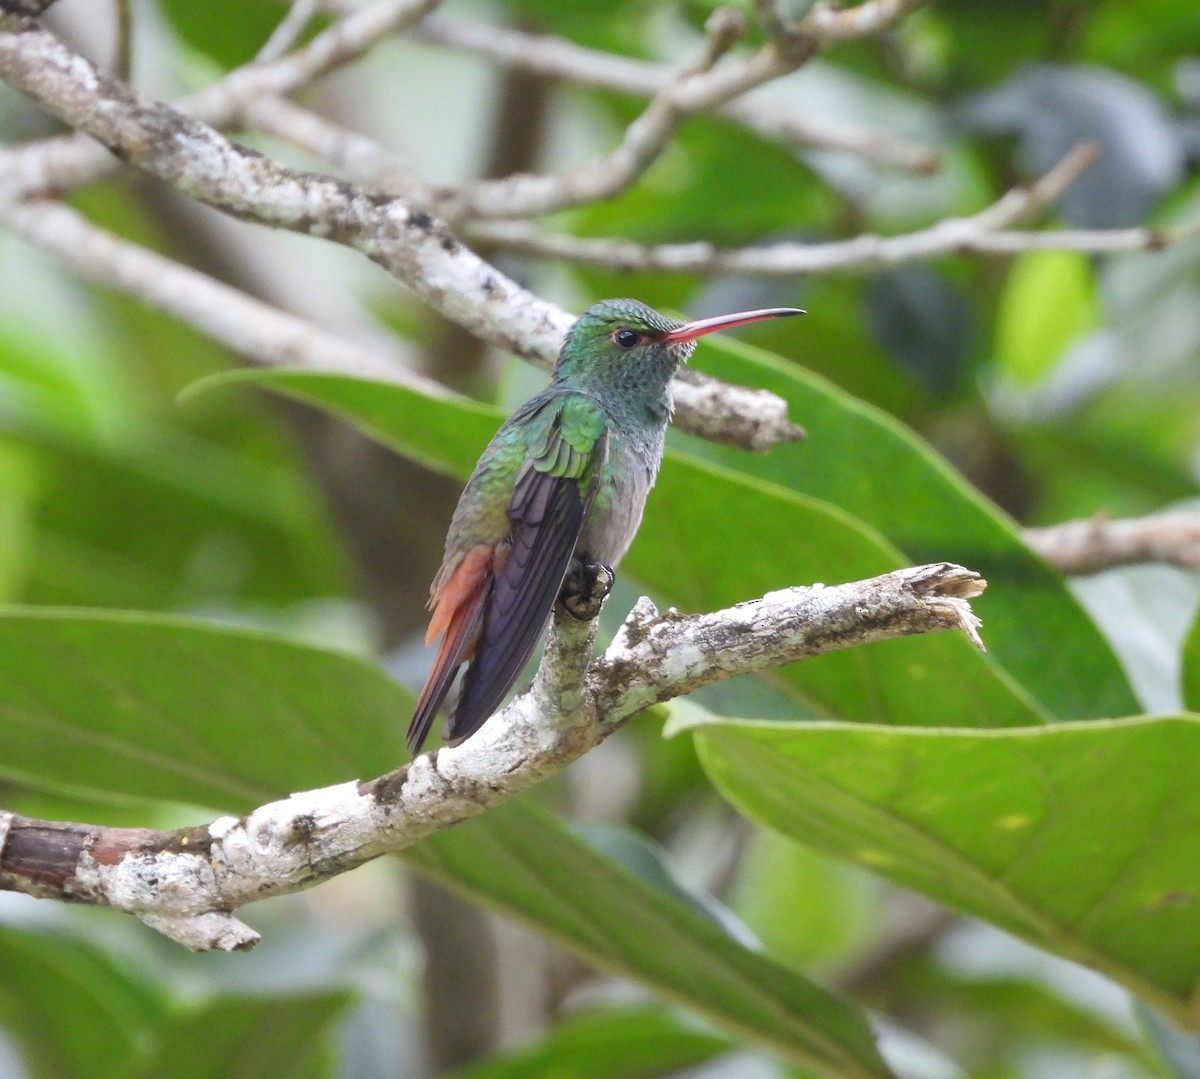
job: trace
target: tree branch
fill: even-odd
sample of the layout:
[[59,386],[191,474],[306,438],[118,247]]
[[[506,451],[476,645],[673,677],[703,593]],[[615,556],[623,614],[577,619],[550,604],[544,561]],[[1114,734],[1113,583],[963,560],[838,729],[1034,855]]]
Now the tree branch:
[[[286,167],[232,142],[212,128],[109,78],[42,28],[28,23],[6,30],[0,20],[0,75],[62,119],[106,145],[113,153],[203,202],[241,218],[342,243],[363,253],[417,293],[439,312],[496,346],[551,367],[572,317],[521,287],[460,242],[441,221],[401,199],[375,194],[326,176]],[[732,387],[726,394],[716,382],[705,398],[710,414],[697,417],[685,391],[675,418],[685,430],[700,425],[709,437],[739,445],[748,426],[755,426],[755,447],[797,438],[802,432],[786,419],[786,403],[775,397],[768,417],[759,398],[754,418],[738,414],[745,395]]]
[[977,253],[1016,253],[1028,250],[1075,250],[1094,253],[1118,253],[1158,250],[1200,238],[1200,218],[1173,228],[1150,229],[1015,231],[1008,228],[1045,210],[1095,161],[1099,149],[1092,143],[1080,143],[1053,168],[1030,185],[1015,187],[982,211],[967,217],[942,219],[928,228],[894,236],[863,234],[851,239],[812,244],[789,242],[725,249],[703,242],[645,245],[621,238],[589,238],[541,233],[531,224],[519,221],[469,222],[463,230],[473,241],[490,244],[521,254],[601,266],[626,272],[645,271],[790,277],[840,271],[868,271],[948,254]]
[[1030,528],[1023,531],[1024,540],[1045,560],[1064,574],[1085,575],[1124,565],[1144,563],[1159,563],[1173,565],[1186,569],[1200,569],[1200,513],[1174,511],[1128,519],[1114,520],[1102,515],[1043,528]]
[[437,211],[453,223],[482,218],[517,218],[535,216],[609,198],[627,189],[659,158],[684,120],[698,112],[713,110],[770,81],[794,72],[829,44],[868,34],[894,24],[926,0],[868,0],[850,11],[834,13],[818,4],[805,18],[752,53],[720,65],[716,63],[741,33],[741,17],[729,9],[716,8],[706,25],[706,47],[698,62],[678,73],[656,93],[643,113],[628,127],[620,144],[610,153],[584,165],[556,175],[520,175],[463,186],[435,204]]
[[533,683],[464,744],[426,754],[382,777],[301,793],[256,809],[244,818],[221,817],[210,824],[168,832],[43,821],[0,812],[0,889],[120,909],[193,950],[237,950],[254,946],[259,936],[232,913],[250,902],[306,888],[480,813],[565,767],[646,707],[711,682],[898,635],[959,628],[978,644],[977,621],[967,602],[986,586],[977,574],[945,563],[902,570],[852,584],[790,588],[707,615],[659,614],[648,600],[640,600],[603,656],[588,666],[596,625],[557,615],[545,658]]
[[11,201],[0,194],[0,225],[37,248],[57,258],[81,276],[103,286],[117,289],[187,322],[240,355],[269,366],[302,367],[400,383],[432,396],[452,396],[440,383],[412,372],[416,364],[399,344],[389,344],[389,352],[368,349],[300,317],[274,307],[209,276],[103,230],[66,205],[46,200]]
[[[378,0],[336,21],[301,48],[273,60],[255,62],[235,70],[203,90],[176,103],[175,110],[216,127],[225,127],[235,120],[242,105],[261,96],[287,94],[360,57],[383,37],[421,18],[435,8],[440,0]],[[41,140],[17,149],[0,151],[0,171],[24,193],[63,192],[100,179],[120,168],[112,156],[85,135],[77,134]],[[0,33],[20,27],[16,20],[0,18]]]
[[[564,79],[587,87],[646,96],[660,94],[677,75],[666,65],[586,48],[561,38],[524,32],[510,28],[428,17],[412,29],[413,38],[469,52],[508,67],[517,67],[537,74]],[[710,111],[759,135],[793,149],[822,149],[850,153],[892,168],[925,173],[936,169],[938,157],[933,149],[875,129],[813,117],[786,103],[758,93],[726,102]]]

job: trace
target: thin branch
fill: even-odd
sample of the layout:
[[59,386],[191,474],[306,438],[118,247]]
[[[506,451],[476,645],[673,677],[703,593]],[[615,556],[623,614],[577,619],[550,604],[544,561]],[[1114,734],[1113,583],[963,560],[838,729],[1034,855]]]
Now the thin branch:
[[1200,569],[1200,513],[1176,511],[1128,519],[1112,520],[1102,515],[1048,527],[1024,529],[1023,538],[1045,560],[1065,575],[1086,575],[1119,566],[1143,563],[1168,564],[1191,570]]
[[346,128],[282,97],[262,96],[246,102],[241,109],[241,119],[246,126],[264,134],[280,139],[304,150],[333,167],[335,171],[356,182],[382,192],[403,197],[415,205],[426,206],[432,202],[433,189],[418,173],[376,140]]
[[782,38],[788,33],[791,26],[791,21],[786,10],[785,0],[751,0],[751,5],[754,10],[756,18],[768,38]]
[[122,80],[130,81],[133,63],[133,18],[130,0],[114,0],[114,10],[115,22],[113,55],[111,65],[114,75]]
[[[417,39],[472,53],[496,63],[594,88],[651,97],[663,91],[677,74],[666,65],[586,48],[557,37],[527,33],[510,28],[430,17],[417,24],[410,34]],[[725,103],[712,112],[791,149],[822,149],[850,153],[892,168],[920,172],[932,172],[938,164],[934,149],[870,128],[813,117],[790,104],[757,92]]]
[[[831,18],[819,5],[780,37],[773,38],[750,55],[718,65],[715,61],[734,43],[742,22],[734,13],[718,7],[706,25],[706,44],[699,62],[679,73],[657,92],[641,115],[630,124],[618,146],[611,152],[574,169],[547,175],[526,174],[460,186],[435,204],[437,212],[453,223],[484,218],[525,218],[611,198],[628,188],[660,157],[683,122],[698,112],[715,110],[763,84],[793,72],[828,45],[893,25],[926,0],[867,0],[858,7]],[[839,18],[854,13],[854,20]]]
[[703,242],[645,245],[619,238],[591,238],[540,233],[526,221],[468,223],[462,231],[475,242],[486,243],[520,254],[602,266],[623,271],[650,271],[790,277],[840,271],[867,271],[948,254],[1005,253],[1045,249],[1111,253],[1153,251],[1200,239],[1200,218],[1175,227],[1084,230],[1016,231],[1008,227],[1045,211],[1096,158],[1096,145],[1083,142],[1068,152],[1061,161],[1033,184],[1012,188],[986,209],[967,217],[943,219],[925,229],[894,236],[864,234],[845,240],[809,244],[789,242],[725,249]]
[[824,45],[877,35],[892,28],[917,9],[925,4],[926,0],[875,0],[844,8],[828,0],[818,0],[794,31],[799,34],[809,33],[820,37]]
[[295,46],[321,7],[319,0],[293,0],[286,14],[257,53],[255,60],[260,63],[278,59],[283,56]]
[[416,362],[396,344],[388,356],[360,346],[313,323],[269,305],[196,270],[106,232],[63,204],[49,201],[10,201],[0,196],[0,223],[15,235],[56,258],[83,277],[105,287],[117,289],[190,324],[244,357],[270,366],[301,367],[401,383],[429,396],[452,396],[440,383],[412,372]]
[[[291,169],[232,142],[213,129],[110,78],[39,26],[25,25],[0,34],[0,74],[66,122],[96,138],[124,160],[172,184],[194,198],[239,217],[345,244],[375,261],[441,313],[492,344],[550,366],[572,321],[567,313],[522,288],[459,241],[442,222],[398,198],[383,196],[318,174]],[[748,422],[737,410],[743,395],[714,389],[707,399],[714,413],[700,418],[708,436],[739,444]],[[760,404],[754,420],[763,422],[755,438],[758,445],[794,439],[800,431],[786,419],[786,403],[777,397],[769,416]],[[683,399],[676,420],[686,428],[697,418]]]
[[[176,103],[175,110],[216,127],[226,127],[236,119],[243,104],[262,96],[287,94],[360,57],[386,35],[398,31],[429,13],[441,0],[378,0],[338,20],[302,47],[273,61],[253,63],[235,70],[203,90]],[[0,151],[0,175],[26,193],[63,192],[96,181],[120,168],[110,155],[83,133],[40,140],[17,149]],[[15,24],[0,20],[0,32]]]
[[672,698],[699,685],[894,636],[960,628],[978,642],[969,601],[985,587],[975,573],[944,563],[899,571],[853,584],[786,589],[720,612],[699,616],[660,615],[646,599],[640,600],[605,655],[588,667],[595,625],[556,619],[554,635],[534,684],[463,744],[429,753],[378,779],[306,792],[261,807],[242,818],[223,817],[208,825],[167,832],[42,821],[0,813],[0,889],[124,910],[190,949],[238,950],[254,946],[259,935],[233,915],[250,902],[303,889],[481,813],[565,767],[649,705]]
[[[721,103],[715,99],[705,105],[703,95],[695,92],[694,86],[729,80],[712,72],[717,60],[734,44],[742,29],[742,22],[726,9],[719,8],[708,21],[704,46],[699,57],[653,97],[644,111],[629,125],[620,143],[609,153],[576,168],[555,174],[523,174],[465,184],[439,198],[435,205],[438,213],[455,223],[465,219],[525,217],[543,214],[608,199],[631,187],[662,154],[685,118],[695,110]],[[727,100],[743,92],[736,84],[726,86]],[[761,72],[763,82],[774,75]]]
[[1073,251],[1090,254],[1120,254],[1158,251],[1200,239],[1200,218],[1169,229],[1137,227],[1108,230],[1010,230],[989,233],[978,228],[961,228],[970,219],[946,219],[922,231],[890,237],[867,233],[848,240],[812,244],[784,243],[724,250],[706,242],[648,245],[617,238],[584,238],[561,234],[541,234],[521,221],[468,225],[463,231],[475,242],[492,244],[515,254],[597,266],[624,272],[677,272],[709,276],[730,274],[787,278],[833,272],[866,272],[950,254],[1014,254],[1038,250]]

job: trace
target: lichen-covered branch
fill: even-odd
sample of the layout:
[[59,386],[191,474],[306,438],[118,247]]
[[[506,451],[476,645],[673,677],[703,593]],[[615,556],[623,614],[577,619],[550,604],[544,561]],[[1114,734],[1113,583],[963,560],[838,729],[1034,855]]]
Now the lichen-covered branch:
[[301,793],[259,808],[242,818],[223,817],[207,825],[167,832],[37,820],[0,812],[0,889],[120,909],[193,950],[237,950],[253,946],[259,936],[234,915],[249,902],[303,889],[478,814],[564,768],[645,708],[711,682],[898,635],[959,628],[979,644],[969,601],[986,587],[975,573],[943,562],[843,585],[788,588],[726,610],[704,615],[659,614],[648,600],[640,600],[605,655],[589,665],[595,625],[559,615],[535,682],[461,746],[437,749],[382,777]]
[[[288,94],[361,56],[383,37],[421,18],[435,8],[440,0],[379,0],[346,14],[301,47],[275,59],[263,59],[237,69],[202,90],[174,104],[178,111],[218,128],[228,126],[238,115],[243,104],[263,96]],[[107,176],[121,167],[104,148],[81,133],[44,139],[20,147],[0,150],[0,175],[26,195],[67,191]],[[22,26],[17,19],[0,17],[0,33]]]
[[[286,167],[227,139],[213,128],[110,78],[35,23],[20,23],[7,29],[0,19],[0,75],[75,128],[90,134],[120,157],[201,201],[239,217],[337,242],[358,250],[412,289],[438,311],[484,340],[547,366],[553,363],[572,317],[518,285],[457,239],[444,223],[398,197],[381,195],[326,176]],[[685,429],[701,418],[708,437],[735,445],[764,412],[749,421],[737,411],[742,399],[735,390],[724,396],[716,384],[706,400],[712,412],[700,418],[684,399],[676,420]],[[756,446],[795,437],[797,429],[786,421],[786,403],[776,397],[767,426],[754,437]]]

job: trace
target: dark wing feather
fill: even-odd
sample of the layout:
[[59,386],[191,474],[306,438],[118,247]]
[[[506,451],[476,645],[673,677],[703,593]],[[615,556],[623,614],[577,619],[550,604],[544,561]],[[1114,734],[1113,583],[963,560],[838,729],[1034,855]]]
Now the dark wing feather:
[[527,467],[516,483],[508,512],[511,524],[510,549],[492,586],[473,660],[468,667],[447,732],[448,740],[461,740],[474,733],[495,710],[518,677],[544,631],[568,568],[590,500],[583,497],[579,480]]

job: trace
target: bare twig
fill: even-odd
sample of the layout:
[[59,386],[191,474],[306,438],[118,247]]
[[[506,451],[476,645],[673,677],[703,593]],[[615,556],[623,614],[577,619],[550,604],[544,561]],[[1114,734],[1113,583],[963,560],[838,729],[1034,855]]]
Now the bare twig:
[[449,391],[435,381],[413,373],[414,361],[396,344],[390,356],[371,351],[299,317],[273,307],[211,277],[113,235],[92,224],[68,206],[49,201],[9,201],[0,196],[0,225],[56,258],[89,280],[130,294],[145,303],[184,320],[241,355],[266,365],[309,368],[401,383],[433,396],[450,396]]
[[281,57],[294,47],[320,8],[319,0],[293,0],[288,11],[256,55],[255,60],[259,62],[271,61]]
[[[26,25],[0,34],[0,74],[71,125],[88,132],[122,158],[200,200],[236,216],[352,246],[390,272],[441,313],[491,343],[549,366],[555,359],[572,318],[521,287],[460,242],[441,221],[401,199],[379,195],[318,174],[287,168],[228,140],[212,128],[111,79],[39,26]],[[743,395],[715,390],[707,397],[713,411],[703,419],[707,436],[743,445],[748,420],[736,412]],[[786,403],[777,398],[768,416],[759,397],[753,422],[766,422],[756,435],[757,444],[796,438],[800,432],[786,419]],[[687,427],[695,417],[683,400],[676,421]]]
[[1084,575],[1123,565],[1143,563],[1163,563],[1187,569],[1200,569],[1200,513],[1175,511],[1136,518],[1113,520],[1102,515],[1049,527],[1024,529],[1023,535],[1026,542],[1044,559],[1064,574]]
[[432,202],[432,187],[414,170],[374,139],[343,127],[282,97],[262,96],[244,103],[240,114],[246,126],[304,149],[350,179],[379,191],[401,196],[415,205],[426,206]]
[[551,175],[522,175],[464,185],[436,203],[437,212],[453,223],[481,218],[524,218],[610,198],[628,188],[659,158],[684,120],[695,113],[713,110],[770,81],[797,70],[823,47],[892,25],[926,0],[868,0],[850,11],[831,14],[819,5],[782,37],[773,38],[752,54],[716,66],[716,59],[731,46],[739,28],[732,13],[718,8],[706,26],[706,46],[699,61],[686,69],[656,93],[643,113],[628,127],[619,145],[610,153],[574,169]]
[[[436,201],[436,211],[455,224],[463,219],[530,217],[609,198],[629,188],[662,153],[684,119],[693,112],[739,95],[743,89],[713,69],[719,58],[734,44],[742,29],[741,19],[728,9],[717,9],[706,27],[705,45],[698,57],[652,98],[644,112],[630,124],[615,150],[582,166],[557,174],[523,174],[462,185]],[[707,100],[697,87],[726,83],[725,98]],[[774,75],[763,73],[763,80]]]
[[540,781],[588,751],[645,707],[714,681],[893,636],[960,628],[977,640],[968,601],[985,586],[972,572],[944,563],[899,571],[848,585],[786,589],[711,615],[659,615],[648,600],[640,600],[604,656],[588,667],[595,624],[560,622],[534,684],[461,746],[440,749],[378,779],[306,792],[260,807],[241,819],[221,818],[208,825],[167,832],[42,821],[0,813],[0,889],[116,908],[193,949],[237,950],[254,946],[259,936],[233,913],[250,902],[303,889],[477,814]]
[[925,5],[926,0],[876,0],[844,8],[830,0],[818,0],[794,31],[801,34],[808,33],[819,36],[825,45],[876,35],[893,27],[918,8]]
[[787,34],[791,25],[791,21],[785,8],[784,0],[752,0],[752,5],[757,19],[766,35],[771,38],[781,38]]
[[130,0],[114,0],[115,27],[113,55],[111,64],[114,75],[123,80],[130,81],[133,62],[133,19]]
[[968,217],[944,219],[925,229],[894,236],[863,234],[851,239],[811,244],[787,242],[726,250],[704,242],[644,245],[620,238],[588,238],[540,233],[530,223],[517,221],[468,223],[463,230],[472,240],[524,254],[603,266],[624,271],[653,271],[790,277],[838,271],[867,271],[946,254],[971,252],[1010,253],[1039,249],[1116,253],[1158,250],[1200,238],[1200,218],[1173,228],[1152,229],[1013,231],[1008,227],[1045,211],[1096,158],[1095,144],[1083,143],[1071,150],[1056,166],[1030,185],[1013,188],[986,209]]
[[[303,46],[275,60],[249,64],[175,105],[178,111],[216,127],[226,127],[235,120],[243,103],[262,96],[286,94],[358,58],[383,37],[421,18],[437,6],[439,0],[379,0],[345,16]],[[0,151],[0,175],[26,193],[61,192],[90,183],[120,168],[106,150],[81,133],[42,140],[17,149]],[[0,20],[0,32],[17,24]]]
[[[653,97],[678,76],[666,65],[585,48],[560,38],[529,33],[509,28],[429,17],[413,27],[412,37],[479,55],[494,62],[595,88]],[[726,102],[712,112],[793,149],[823,149],[850,153],[892,168],[928,173],[937,166],[937,153],[932,149],[879,130],[812,117],[788,103],[757,93]]]

